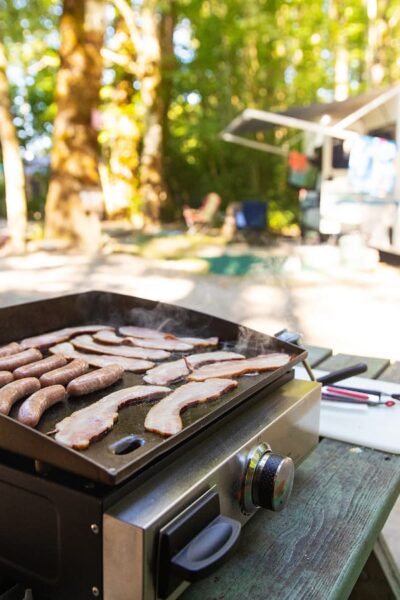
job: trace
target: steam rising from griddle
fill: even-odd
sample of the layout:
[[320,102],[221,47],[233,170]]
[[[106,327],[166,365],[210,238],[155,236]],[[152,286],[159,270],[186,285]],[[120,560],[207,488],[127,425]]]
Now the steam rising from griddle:
[[[158,303],[153,309],[138,308],[131,309],[126,315],[125,322],[128,325],[133,325],[182,336],[202,337],[205,332],[209,332],[213,317],[207,315],[208,322],[204,322],[204,314],[201,315],[203,322],[194,323],[193,313],[183,307],[168,305],[162,303]],[[209,335],[216,335],[214,332]]]

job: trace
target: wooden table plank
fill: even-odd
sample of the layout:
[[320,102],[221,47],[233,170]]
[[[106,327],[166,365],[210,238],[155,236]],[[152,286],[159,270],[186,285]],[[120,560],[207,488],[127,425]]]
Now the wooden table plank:
[[[379,536],[374,549],[376,555],[396,598],[400,598],[400,540],[399,536],[400,526],[400,498],[399,498],[389,516]],[[384,381],[390,381],[396,383],[400,383],[400,362],[395,362],[382,372],[378,378]]]
[[400,362],[395,362],[390,365],[380,374],[378,378],[387,381],[395,382],[396,383],[400,383]]
[[340,353],[329,358],[317,366],[320,370],[333,371],[339,369],[358,363],[363,362],[368,365],[368,370],[360,376],[374,379],[379,377],[380,374],[385,371],[390,364],[389,359],[373,358],[369,357],[345,354]]
[[304,347],[308,352],[308,358],[309,362],[312,367],[316,367],[322,362],[328,358],[332,355],[332,350],[324,347],[310,346],[305,345]]
[[239,548],[229,562],[206,580],[192,585],[182,596],[182,600],[301,600],[345,600],[349,595],[381,529],[400,491],[400,458],[367,449],[357,451],[350,445],[332,440],[324,439],[298,470],[292,499],[287,509],[278,515],[259,511],[244,528]]

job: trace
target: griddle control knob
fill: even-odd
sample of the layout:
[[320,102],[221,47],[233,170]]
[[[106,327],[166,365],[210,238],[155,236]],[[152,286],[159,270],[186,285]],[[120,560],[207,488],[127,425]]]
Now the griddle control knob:
[[252,501],[254,505],[260,507],[274,511],[281,511],[287,504],[292,490],[294,477],[294,464],[291,458],[278,455],[271,452],[266,452],[260,459],[257,464],[254,472],[252,484]]

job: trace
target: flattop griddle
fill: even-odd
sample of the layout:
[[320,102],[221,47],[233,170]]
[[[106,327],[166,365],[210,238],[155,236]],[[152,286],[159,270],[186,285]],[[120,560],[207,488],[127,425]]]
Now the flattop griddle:
[[[42,418],[37,429],[32,429],[21,424],[13,418],[18,411],[19,403],[14,406],[9,417],[0,414],[0,448],[46,463],[94,481],[109,485],[117,485],[148,464],[194,435],[283,376],[296,364],[304,360],[308,354],[303,349],[228,321],[184,308],[120,294],[98,291],[93,291],[44,300],[0,309],[0,345],[66,327],[95,323],[111,325],[116,327],[129,324],[160,329],[179,335],[205,337],[218,336],[220,340],[219,348],[243,353],[247,357],[270,352],[287,352],[291,358],[288,364],[273,371],[238,378],[238,388],[214,401],[192,407],[183,414],[184,429],[173,437],[165,438],[144,430],[144,419],[153,402],[145,402],[131,405],[119,412],[119,418],[112,431],[99,441],[94,443],[86,451],[76,451],[60,444],[45,433],[54,429],[55,424],[76,410],[82,408],[119,389],[143,384],[143,375],[125,372],[123,380],[104,390],[76,399],[72,398],[49,409]],[[191,351],[175,353],[167,360],[174,360],[187,354],[208,351],[202,347]],[[168,387],[176,389],[182,382]]]

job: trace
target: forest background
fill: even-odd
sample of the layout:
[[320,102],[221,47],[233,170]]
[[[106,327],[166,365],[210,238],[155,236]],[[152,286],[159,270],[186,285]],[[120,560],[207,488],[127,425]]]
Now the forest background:
[[[27,217],[45,225],[46,237],[66,238],[79,243],[87,227],[85,203],[102,188],[107,218],[126,216],[137,229],[181,219],[183,203],[198,206],[204,195],[213,190],[221,195],[224,207],[237,200],[256,199],[268,202],[270,226],[276,229],[296,220],[297,193],[287,185],[287,166],[282,158],[226,144],[218,137],[222,129],[246,107],[281,111],[292,105],[341,100],[371,88],[397,83],[400,78],[400,6],[397,0],[308,0],[245,0],[17,0],[0,0],[0,143],[1,147],[0,214],[8,218],[14,249],[21,252],[25,247]],[[281,128],[257,136],[262,141],[283,143],[294,132]]]

